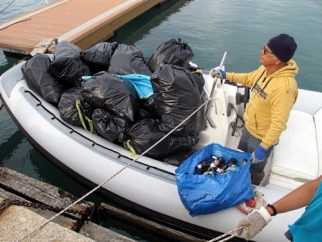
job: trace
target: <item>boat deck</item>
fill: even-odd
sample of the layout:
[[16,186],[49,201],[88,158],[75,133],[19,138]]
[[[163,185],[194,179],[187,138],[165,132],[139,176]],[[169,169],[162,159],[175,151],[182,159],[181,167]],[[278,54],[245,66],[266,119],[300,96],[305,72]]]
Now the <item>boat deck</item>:
[[70,42],[78,46],[82,49],[86,49],[99,42],[108,39],[115,30],[151,8],[157,4],[165,1],[163,0],[95,0],[91,1],[85,0],[57,0],[50,4],[4,22],[0,24],[0,46],[5,52],[9,52],[21,54],[29,54],[42,40],[58,39],[59,42],[63,40]]

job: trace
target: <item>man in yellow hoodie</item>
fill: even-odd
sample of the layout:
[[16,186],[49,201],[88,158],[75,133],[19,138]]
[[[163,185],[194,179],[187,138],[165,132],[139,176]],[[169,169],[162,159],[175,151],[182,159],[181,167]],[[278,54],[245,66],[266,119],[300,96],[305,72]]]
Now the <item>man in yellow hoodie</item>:
[[248,73],[236,73],[219,70],[214,73],[214,76],[251,87],[252,93],[246,108],[244,116],[245,126],[238,148],[246,152],[252,153],[252,164],[250,170],[252,177],[253,184],[259,185],[264,176],[264,168],[273,148],[277,143],[281,134],[286,128],[290,112],[298,96],[298,88],[295,76],[298,72],[298,68],[296,63],[292,58],[297,47],[293,37],[286,34],[281,34],[270,39],[261,51],[261,56],[259,61],[262,65],[255,71]]

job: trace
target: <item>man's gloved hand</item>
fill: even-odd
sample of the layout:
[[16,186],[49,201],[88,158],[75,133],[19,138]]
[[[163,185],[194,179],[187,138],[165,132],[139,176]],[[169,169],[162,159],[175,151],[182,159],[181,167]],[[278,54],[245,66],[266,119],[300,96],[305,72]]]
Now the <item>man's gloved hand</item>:
[[247,241],[251,239],[261,231],[271,220],[271,216],[268,212],[264,207],[259,208],[261,209],[255,210],[253,211],[244,218],[240,220],[237,227],[243,227],[236,232],[240,236],[245,230],[246,232],[245,238]]
[[226,72],[220,69],[215,69],[217,70],[212,70],[211,75],[214,79],[216,77],[222,79],[226,79]]
[[252,154],[252,163],[254,164],[259,163],[264,161],[267,150],[267,149],[264,148],[260,145],[259,144]]

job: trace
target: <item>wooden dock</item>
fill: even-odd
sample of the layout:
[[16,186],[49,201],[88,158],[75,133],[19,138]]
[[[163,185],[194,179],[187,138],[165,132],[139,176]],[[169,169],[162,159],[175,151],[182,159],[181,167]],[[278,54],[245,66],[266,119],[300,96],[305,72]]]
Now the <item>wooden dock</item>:
[[58,40],[58,42],[64,40],[72,43],[84,50],[99,42],[106,40],[113,35],[114,31],[141,14],[156,5],[166,0],[94,0],[90,1],[86,0],[56,0],[53,3],[4,22],[0,24],[0,46],[5,52],[29,55],[39,43],[46,40]]
[[[54,217],[57,213],[56,208],[64,208],[75,202],[78,199],[69,193],[49,184],[33,179],[5,167],[0,167],[0,241],[15,241],[25,236],[30,232],[35,230],[39,225]],[[73,206],[67,211],[33,234],[27,241],[93,241],[100,242],[109,241],[132,242],[135,240],[130,239],[91,222],[93,218],[95,205],[92,203],[83,200]],[[8,201],[13,204],[7,207],[3,210],[4,201]],[[101,235],[98,238],[96,234]]]
[[[78,200],[73,195],[54,186],[28,177],[5,167],[0,167],[0,241],[15,241],[20,239],[28,233],[35,230],[39,225],[54,217],[57,213],[54,208],[64,208]],[[150,234],[167,241],[179,242],[183,241],[192,242],[205,242],[206,240],[198,238],[170,228],[152,221],[142,218],[102,202],[96,210],[93,202],[82,201],[73,206],[66,212],[58,216],[42,228],[33,234],[27,241],[80,241],[89,242],[93,241],[100,242],[112,241],[127,242],[135,242],[133,240],[96,224],[92,218],[103,220],[113,219]],[[12,202],[13,205],[3,208],[4,201]]]

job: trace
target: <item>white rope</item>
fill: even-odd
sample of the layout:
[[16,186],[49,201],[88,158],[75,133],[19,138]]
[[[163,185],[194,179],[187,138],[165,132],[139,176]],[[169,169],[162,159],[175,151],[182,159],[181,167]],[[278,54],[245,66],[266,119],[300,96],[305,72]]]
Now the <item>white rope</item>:
[[211,100],[215,99],[215,97],[211,98],[209,98],[198,108],[191,114],[174,128],[162,138],[149,148],[136,158],[134,159],[121,169],[109,178],[104,181],[92,190],[87,193],[76,201],[61,211],[51,218],[47,220],[40,225],[32,231],[20,239],[19,238],[18,242],[22,241],[34,233],[39,230],[57,217],[63,213],[71,207],[79,202],[92,193],[98,189],[117,175],[128,167],[137,160],[157,145],[168,136],[173,132],[185,122],[198,111],[206,104]]
[[222,240],[218,241],[219,242],[224,242],[229,240],[238,235],[237,234],[236,232],[235,234],[233,234],[230,236]]
[[[237,233],[233,233],[240,229],[244,227],[242,226],[237,228],[236,228],[230,231],[229,231],[222,235],[208,241],[206,242],[212,242],[216,241],[221,242],[227,241],[236,236],[237,236]],[[229,235],[231,236],[224,238],[225,236]],[[223,237],[224,239],[219,241],[219,239],[222,239]]]

